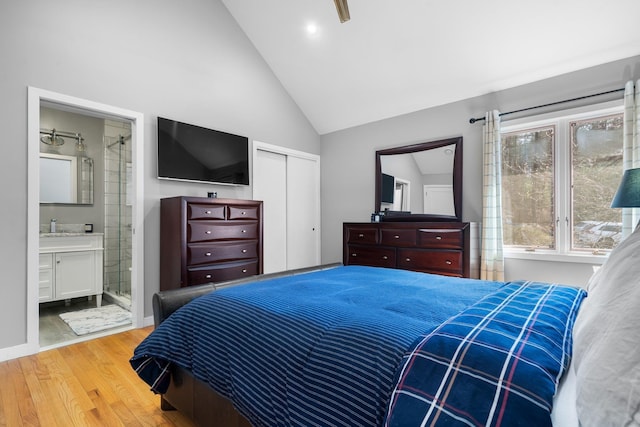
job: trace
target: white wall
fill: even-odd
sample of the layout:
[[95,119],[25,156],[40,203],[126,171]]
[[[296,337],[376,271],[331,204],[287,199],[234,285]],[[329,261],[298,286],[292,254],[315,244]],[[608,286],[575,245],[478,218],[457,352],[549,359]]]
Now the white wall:
[[27,215],[38,214],[27,210],[27,87],[31,86],[143,113],[145,117],[145,201],[144,212],[145,236],[145,316],[151,316],[151,295],[158,290],[159,262],[159,198],[177,195],[205,196],[207,191],[217,191],[220,197],[251,198],[251,188],[178,183],[156,180],[156,116],[162,116],[238,134],[269,143],[316,154],[320,152],[320,138],[275,77],[219,0],[113,0],[106,2],[28,0],[0,2],[0,55],[3,64],[0,73],[0,116],[2,120],[2,155],[0,159],[0,178],[1,186],[0,222],[3,226],[0,248],[0,325],[12,325],[0,331],[0,349],[26,343],[26,253]]
[[[369,221],[374,208],[374,185],[375,151],[380,149],[459,136],[463,136],[463,220],[481,222],[482,146],[482,122],[470,125],[469,118],[483,117],[487,110],[496,109],[505,112],[624,87],[626,81],[640,78],[640,57],[634,57],[519,87],[461,101],[329,134],[322,136],[322,244],[323,262],[336,262],[342,260],[342,223],[348,221]],[[591,276],[592,264],[574,264],[506,259],[506,280],[524,279],[551,281],[581,285]],[[571,104],[577,106],[623,98],[621,93]],[[540,109],[535,113],[542,113],[549,110]],[[508,117],[515,118],[523,116],[512,115]]]

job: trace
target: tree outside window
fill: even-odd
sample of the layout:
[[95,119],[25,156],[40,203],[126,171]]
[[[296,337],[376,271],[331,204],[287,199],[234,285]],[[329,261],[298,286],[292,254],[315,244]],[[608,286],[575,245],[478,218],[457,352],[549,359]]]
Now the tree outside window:
[[554,166],[553,157],[555,141],[555,126],[526,130],[502,135],[502,178],[503,210],[503,228],[504,244],[508,246],[531,248],[555,248],[554,205]]
[[619,114],[558,118],[527,127],[525,123],[517,129],[504,132],[501,139],[502,147],[503,234],[505,247],[533,251],[554,251],[562,253],[578,252],[599,253],[610,250],[621,240],[622,234],[621,210],[609,208],[622,174],[622,149],[623,115]]
[[621,210],[609,208],[621,179],[623,159],[623,119],[621,114],[607,117],[596,118],[588,120],[574,121],[570,123],[572,156],[572,193],[573,209],[572,248],[577,250],[612,249],[622,239],[622,223]]

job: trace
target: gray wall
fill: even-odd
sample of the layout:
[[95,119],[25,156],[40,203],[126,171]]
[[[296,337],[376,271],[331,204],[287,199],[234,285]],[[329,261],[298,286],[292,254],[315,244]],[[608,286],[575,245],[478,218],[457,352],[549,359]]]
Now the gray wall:
[[[458,136],[463,136],[463,220],[481,222],[482,148],[482,123],[469,124],[469,117],[483,117],[487,110],[497,109],[504,112],[624,87],[627,80],[640,78],[640,57],[633,57],[519,87],[461,101],[329,134],[322,136],[321,166],[322,188],[322,262],[342,261],[342,221],[369,221],[374,208],[374,183],[375,151],[380,149]],[[505,267],[506,280],[524,278],[580,285],[584,284],[592,273],[591,264],[571,264],[507,259]],[[620,94],[562,105],[560,109],[623,97]],[[551,110],[539,109],[534,114],[542,113]]]
[[159,198],[176,195],[206,195],[207,191],[217,191],[220,197],[251,198],[251,189],[243,187],[212,186],[156,180],[156,119],[158,115],[247,136],[252,139],[316,154],[320,154],[320,138],[275,77],[219,0],[153,0],[94,2],[75,0],[31,0],[2,2],[0,6],[0,55],[3,64],[0,73],[0,116],[2,120],[3,153],[0,157],[0,175],[1,189],[0,221],[3,225],[0,247],[0,325],[12,325],[0,331],[0,349],[25,343],[27,306],[26,257],[27,216],[39,213],[27,211],[27,87],[32,86],[145,114],[145,181],[144,211],[145,231],[145,316],[151,316],[150,296],[158,289],[159,247]]

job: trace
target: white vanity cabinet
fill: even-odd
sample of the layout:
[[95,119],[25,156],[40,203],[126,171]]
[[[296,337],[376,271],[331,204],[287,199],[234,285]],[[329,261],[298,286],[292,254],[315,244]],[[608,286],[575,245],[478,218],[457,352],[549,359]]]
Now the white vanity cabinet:
[[97,306],[101,305],[103,286],[103,234],[59,233],[47,233],[40,236],[40,246],[39,302],[43,302],[61,300],[86,296],[96,296]]

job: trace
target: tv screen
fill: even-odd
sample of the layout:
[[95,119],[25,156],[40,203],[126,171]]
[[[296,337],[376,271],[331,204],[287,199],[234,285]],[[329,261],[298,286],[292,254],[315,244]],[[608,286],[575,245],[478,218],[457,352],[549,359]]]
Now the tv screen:
[[160,178],[223,184],[244,185],[249,185],[248,146],[248,138],[160,117],[158,117],[158,177]]
[[382,183],[381,202],[386,203],[394,203],[395,182],[395,177],[390,175],[382,173]]

